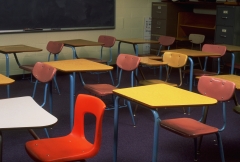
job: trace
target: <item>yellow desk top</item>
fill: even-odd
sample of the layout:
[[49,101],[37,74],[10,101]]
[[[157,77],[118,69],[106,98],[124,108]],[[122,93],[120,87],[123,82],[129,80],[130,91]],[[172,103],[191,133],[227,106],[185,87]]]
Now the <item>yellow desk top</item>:
[[3,53],[13,53],[28,52],[38,52],[43,50],[41,49],[29,46],[23,45],[8,45],[6,46],[0,46],[0,52]]
[[89,46],[100,46],[104,44],[102,43],[91,41],[80,39],[74,39],[72,40],[64,40],[58,41],[56,42],[60,42],[64,44],[65,45],[73,46],[74,47]]
[[16,81],[12,79],[8,77],[7,77],[4,75],[0,74],[0,85],[7,85],[12,83]]
[[159,44],[159,42],[154,40],[150,40],[138,38],[129,38],[125,39],[115,39],[118,41],[125,42],[123,43],[136,44],[143,44],[147,43],[154,44]]
[[194,106],[199,106],[216,104],[218,100],[209,97],[203,96],[203,95],[192,92],[178,88],[164,84],[153,84],[155,85],[142,86],[129,88],[125,88],[113,90],[113,93],[121,97],[131,100],[148,107],[149,108],[158,108],[173,107]]
[[108,71],[113,69],[113,67],[111,66],[99,63],[84,59],[73,59],[69,60],[63,60],[47,62],[43,62],[54,67],[58,70],[65,72],[76,72],[93,71]]
[[174,49],[172,50],[164,50],[161,52],[174,52],[178,53],[185,54],[191,57],[198,57],[213,56],[220,56],[220,54],[207,52],[200,51],[196,50],[186,49]]
[[240,46],[232,45],[222,44],[220,45],[226,46],[227,50],[227,51],[232,52],[240,52]]
[[236,89],[240,89],[240,76],[234,75],[214,75],[216,76],[211,76],[213,77],[222,79],[230,81],[235,83],[236,87]]
[[167,63],[166,62],[158,61],[151,59],[148,57],[140,57],[141,59],[140,58],[140,63],[145,65],[152,66],[156,66],[167,65]]

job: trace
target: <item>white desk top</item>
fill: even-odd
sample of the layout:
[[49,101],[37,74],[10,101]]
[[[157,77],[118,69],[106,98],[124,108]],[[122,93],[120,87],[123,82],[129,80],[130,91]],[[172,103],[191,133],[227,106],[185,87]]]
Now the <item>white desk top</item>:
[[28,129],[33,128],[37,128],[50,126],[56,123],[58,119],[49,113],[41,107],[29,96],[25,96],[23,97],[11,98],[5,99],[1,99],[0,102],[0,129],[9,129],[26,128]]

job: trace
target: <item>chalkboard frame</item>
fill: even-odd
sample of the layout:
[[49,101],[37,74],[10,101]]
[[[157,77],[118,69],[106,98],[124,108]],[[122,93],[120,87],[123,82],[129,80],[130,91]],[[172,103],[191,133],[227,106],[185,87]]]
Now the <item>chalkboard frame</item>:
[[[45,32],[69,31],[86,30],[92,30],[111,29],[115,29],[115,25],[116,7],[116,0],[105,0],[101,1],[101,5],[111,5],[109,8],[108,15],[112,14],[108,18],[107,16],[108,22],[103,22],[99,23],[98,18],[96,15],[98,16],[102,15],[106,16],[104,9],[102,12],[99,8],[96,8],[95,0],[75,0],[76,3],[86,3],[80,7],[82,7],[80,11],[81,11],[83,12],[78,13],[84,15],[81,18],[85,15],[85,18],[84,22],[78,26],[74,26],[75,24],[73,26],[67,27],[66,27],[64,23],[64,27],[61,27],[61,25],[59,25],[55,27],[49,26],[51,27],[46,27],[46,24],[43,24],[43,29],[41,26],[26,28],[22,26],[22,24],[19,25],[23,27],[21,27],[13,26],[14,21],[10,21],[9,23],[11,27],[8,27],[11,29],[7,29],[6,24],[3,25],[6,25],[2,28],[0,23],[0,34],[9,33],[24,33]],[[87,16],[91,15],[88,13],[82,13],[89,10],[89,7],[91,10],[90,14],[91,13],[97,10],[98,11],[94,13],[96,17],[89,17],[92,19],[89,19]],[[27,0],[32,3],[34,1],[34,3],[39,2],[37,3],[41,3],[44,1],[40,0],[40,1],[36,0]],[[67,3],[71,1],[64,0],[60,0],[60,3],[61,2]],[[59,3],[59,0],[52,0],[52,3]],[[90,25],[86,24],[83,23],[88,22],[85,20],[90,20]],[[88,5],[86,9],[85,11],[82,11],[83,10],[86,4]],[[0,0],[0,4],[5,3],[9,1],[2,2],[4,1]],[[99,17],[102,21],[105,17]],[[34,7],[39,6],[39,4],[34,4],[35,6]],[[8,24],[9,19],[6,18],[6,21]],[[8,3],[8,10],[10,10],[9,8],[10,4]],[[99,6],[99,0],[97,0],[97,2]],[[9,13],[14,12],[12,11],[8,11]],[[0,18],[3,21],[5,21],[3,18]],[[107,2],[111,2],[107,4],[105,4]],[[77,19],[76,19],[76,21],[81,21]],[[0,17],[1,17],[2,12],[1,14],[0,12]],[[92,21],[97,21],[95,22],[92,23]],[[8,14],[6,14],[10,16],[12,15]],[[22,1],[26,2],[26,0]],[[44,9],[46,8],[44,5]],[[94,7],[90,6],[93,5]],[[64,6],[67,7],[69,6]],[[0,9],[1,11],[1,6]],[[11,18],[14,16],[10,17]]]

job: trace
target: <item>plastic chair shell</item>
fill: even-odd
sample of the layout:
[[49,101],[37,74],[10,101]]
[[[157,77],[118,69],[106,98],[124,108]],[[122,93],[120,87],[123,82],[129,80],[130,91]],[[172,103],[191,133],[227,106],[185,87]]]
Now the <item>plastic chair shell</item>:
[[52,80],[57,70],[55,70],[57,69],[49,65],[39,62],[37,62],[34,66],[32,72],[33,76],[38,80],[41,82],[46,83]]
[[120,54],[117,59],[116,63],[118,67],[126,71],[130,71],[135,70],[138,66],[140,62],[140,58],[136,56],[128,54]]

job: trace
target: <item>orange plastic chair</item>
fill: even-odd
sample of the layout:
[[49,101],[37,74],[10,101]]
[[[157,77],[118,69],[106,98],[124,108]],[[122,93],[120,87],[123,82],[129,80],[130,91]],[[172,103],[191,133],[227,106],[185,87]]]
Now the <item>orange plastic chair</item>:
[[[92,96],[83,94],[79,94],[76,100],[74,116],[74,125],[72,130],[70,134],[66,135],[67,136],[53,138],[43,139],[28,141],[25,145],[26,150],[29,155],[32,159],[36,161],[53,162],[74,161],[86,159],[94,157],[99,151],[101,143],[102,131],[102,121],[104,113],[105,108],[105,104],[99,98]],[[91,114],[95,116],[96,120],[96,126],[94,139],[93,143],[87,140],[85,136],[84,123],[84,118],[86,114]]]
[[[91,93],[97,96],[104,97],[102,96],[112,95],[113,97],[113,90],[118,88],[120,86],[122,73],[123,69],[125,71],[131,72],[131,87],[133,87],[134,81],[134,74],[136,69],[137,69],[140,62],[140,58],[136,56],[128,54],[119,54],[119,55],[116,62],[117,65],[120,69],[119,77],[118,79],[118,83],[116,86],[108,84],[85,84],[84,87],[87,90]],[[130,113],[134,125],[135,127],[135,123],[133,115],[131,106],[130,101],[127,101],[128,106]],[[114,109],[114,107],[108,107],[107,110]],[[120,106],[121,107],[126,107],[125,103],[124,105]],[[81,75],[81,80],[83,80],[82,77]]]
[[172,46],[175,41],[175,37],[167,36],[166,36],[163,35],[159,37],[158,42],[159,40],[159,46],[160,44],[157,54],[139,54],[139,57],[144,57],[146,56],[152,59],[157,60],[162,60],[162,56],[161,51],[163,47],[167,47],[167,48],[169,51],[171,44]]
[[[184,118],[168,119],[160,121],[160,126],[165,129],[184,137],[188,138],[192,138],[194,139],[195,151],[195,162],[197,159],[197,149],[200,150],[200,146],[202,138],[203,135],[216,134],[220,151],[222,162],[225,161],[224,158],[224,154],[220,132],[224,130],[226,125],[226,111],[225,102],[229,100],[233,97],[235,89],[235,83],[228,81],[220,79],[213,78],[209,76],[203,76],[199,78],[198,86],[198,90],[201,94],[209,97],[214,98],[223,104],[223,125],[221,129],[206,124],[207,107],[206,106],[203,110],[203,114],[204,114],[200,121],[197,121],[193,119],[189,118]],[[199,147],[197,147],[197,138],[198,138],[200,137]]]
[[[49,53],[48,60],[49,62],[50,60],[51,54],[55,55],[54,56],[54,61],[58,60],[58,54],[61,52],[64,45],[65,44],[57,42],[51,41],[49,41],[46,48]],[[30,65],[20,65],[19,68],[24,69],[22,70],[27,71],[32,72],[34,65],[34,64]],[[54,82],[57,90],[60,95],[60,90],[59,90],[57,82],[55,76],[54,78]],[[31,82],[32,80],[32,74],[31,76]]]

